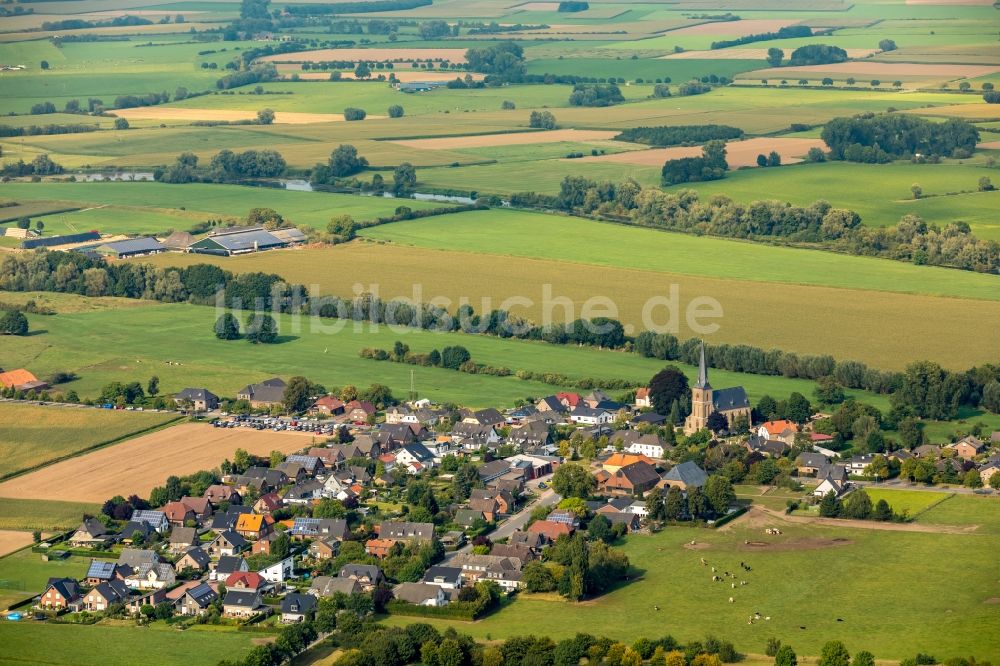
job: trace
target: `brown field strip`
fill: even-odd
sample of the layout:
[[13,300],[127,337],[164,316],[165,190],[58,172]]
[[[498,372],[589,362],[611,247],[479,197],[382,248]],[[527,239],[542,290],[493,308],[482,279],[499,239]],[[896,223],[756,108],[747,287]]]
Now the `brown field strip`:
[[0,530],[0,557],[7,555],[33,543],[32,533],[26,531],[4,530]]
[[960,104],[930,108],[912,109],[907,112],[926,115],[949,117],[958,117],[970,119],[984,119],[995,120],[1000,119],[1000,105],[983,103],[975,103],[971,104]]
[[[815,147],[823,149],[825,145],[821,139],[801,138],[775,138],[762,137],[741,141],[727,142],[727,161],[731,168],[757,166],[757,156],[775,151],[781,155],[783,164],[799,162],[809,149]],[[700,156],[702,152],[702,146],[679,146],[675,147],[633,151],[614,154],[579,158],[586,162],[607,162],[645,166],[662,166],[666,160]]]
[[449,48],[348,48],[344,49],[324,49],[309,51],[304,51],[268,56],[260,59],[261,61],[274,62],[324,62],[353,60],[382,61],[442,59],[457,63],[465,63],[465,49]]
[[993,0],[906,0],[905,4],[910,5],[930,5],[953,6],[985,6],[993,4]]
[[[456,303],[464,296],[480,311],[486,311],[512,297],[529,296],[535,303],[522,314],[535,321],[542,321],[541,285],[551,285],[552,295],[569,298],[576,312],[596,294],[612,298],[624,323],[642,327],[642,310],[650,298],[666,295],[677,284],[682,304],[699,295],[717,298],[726,314],[720,329],[711,336],[713,342],[741,343],[811,354],[832,354],[835,358],[860,360],[881,368],[900,369],[909,361],[930,359],[959,370],[984,361],[981,331],[1000,329],[1000,302],[692,276],[560,261],[420,248],[400,245],[355,242],[334,247],[270,252],[235,258],[169,254],[141,258],[142,263],[180,267],[198,263],[211,263],[237,273],[260,271],[279,274],[289,282],[319,286],[320,293],[351,298],[356,277],[344,266],[365,266],[365,282],[385,300],[398,297],[414,298],[415,282],[423,289],[417,301],[442,296]],[[966,319],[970,311],[977,312],[978,327],[955,327],[954,322]],[[682,339],[695,335],[682,320],[678,333]],[[777,313],[795,312],[794,318],[772,315]],[[851,326],[837,326],[835,322],[851,322]],[[491,299],[487,308],[481,299]]]
[[[182,108],[156,106],[114,110],[115,115],[132,120],[172,120],[195,121],[199,120],[210,121],[233,121],[252,120],[256,119],[256,111],[216,109]],[[307,124],[344,121],[343,114],[303,113],[277,111],[275,115],[274,123],[279,124]],[[367,116],[374,119],[382,116]]]
[[537,132],[521,132],[501,134],[491,134],[404,140],[397,140],[392,143],[420,149],[435,150],[451,150],[455,149],[566,142],[579,142],[609,140],[618,135],[618,131],[565,129]]
[[[463,78],[470,73],[458,72],[429,71],[421,70],[407,70],[395,69],[391,71],[397,80],[403,82],[452,81],[456,78]],[[294,74],[298,76],[300,80],[313,80],[326,81],[330,79],[330,71],[300,71],[297,65],[283,64],[278,67],[278,72],[289,78]],[[353,72],[341,72],[341,80],[352,80],[356,78]],[[472,73],[471,75],[474,80],[481,80],[484,75]]]
[[182,475],[216,467],[226,458],[231,458],[237,448],[243,448],[252,454],[266,455],[275,449],[289,454],[309,445],[318,438],[301,433],[262,431],[246,429],[218,429],[205,424],[188,423],[168,428],[81,456],[55,464],[0,484],[0,497],[87,502],[101,502],[115,495],[127,496],[133,493],[146,498],[152,488],[162,484],[169,475]]
[[741,36],[755,34],[761,34],[776,31],[783,27],[794,25],[802,21],[796,19],[743,19],[732,21],[721,21],[704,23],[671,31],[669,35],[710,35]]

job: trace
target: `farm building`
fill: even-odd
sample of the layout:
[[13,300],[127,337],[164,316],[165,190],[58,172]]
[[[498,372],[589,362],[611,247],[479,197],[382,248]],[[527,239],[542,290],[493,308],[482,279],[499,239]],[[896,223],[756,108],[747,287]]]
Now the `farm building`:
[[171,250],[186,251],[194,242],[194,238],[191,233],[182,231],[175,231],[162,240],[162,244]]
[[398,82],[395,87],[401,92],[408,93],[427,92],[439,87],[444,87],[448,83],[444,81],[413,81],[411,82]]
[[39,380],[28,370],[22,368],[0,373],[0,384],[6,389],[12,389],[26,391],[35,390],[37,391],[45,389],[49,386],[46,382]]
[[285,247],[306,241],[305,235],[297,229],[292,228],[269,231],[259,227],[250,227],[246,228],[233,228],[217,231],[202,239],[191,244],[188,248],[189,252],[227,256],[241,254]]
[[109,242],[94,248],[95,252],[100,255],[116,259],[122,259],[131,257],[151,255],[164,252],[168,249],[154,238],[148,237]]
[[38,237],[40,235],[37,231],[30,229],[24,229],[17,227],[8,227],[3,229],[4,233],[3,235],[10,238],[16,238],[25,239]]

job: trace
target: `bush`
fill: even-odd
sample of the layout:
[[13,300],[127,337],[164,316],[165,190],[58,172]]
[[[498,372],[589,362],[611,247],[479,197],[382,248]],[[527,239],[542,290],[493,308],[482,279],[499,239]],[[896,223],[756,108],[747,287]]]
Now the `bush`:
[[550,111],[532,111],[529,120],[529,126],[533,128],[548,129],[556,129],[557,126],[555,117]]
[[359,121],[365,119],[367,113],[362,109],[351,107],[349,107],[344,110],[344,117],[346,121]]
[[388,114],[390,118],[399,118],[403,117],[404,113],[404,108],[400,105],[393,105],[388,108]]

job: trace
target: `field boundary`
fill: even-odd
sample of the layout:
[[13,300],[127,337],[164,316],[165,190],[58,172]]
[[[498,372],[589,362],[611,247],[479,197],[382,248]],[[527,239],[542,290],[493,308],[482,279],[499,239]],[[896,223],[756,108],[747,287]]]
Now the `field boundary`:
[[956,496],[957,493],[952,492],[944,494],[941,499],[926,506],[914,514],[908,517],[908,522],[916,521],[919,516],[940,505],[944,502]]
[[[87,454],[106,447],[174,425],[188,417],[178,415],[165,422],[139,430],[129,434],[103,441],[71,453],[53,458],[34,466],[0,475],[0,482],[7,481],[44,468],[60,462]],[[53,407],[57,409],[68,409],[68,407]]]

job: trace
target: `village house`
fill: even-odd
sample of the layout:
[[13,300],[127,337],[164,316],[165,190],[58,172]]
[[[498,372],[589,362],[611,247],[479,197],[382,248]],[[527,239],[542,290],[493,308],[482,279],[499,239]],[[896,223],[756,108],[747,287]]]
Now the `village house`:
[[77,581],[69,578],[49,578],[44,591],[40,597],[39,606],[50,610],[61,610],[78,606],[81,598],[80,589]]
[[435,535],[433,523],[425,523],[390,521],[382,521],[378,527],[379,538],[408,542],[415,542],[421,545],[431,543]]
[[329,597],[339,592],[345,594],[349,595],[361,593],[362,588],[358,580],[351,578],[324,576],[317,576],[312,581],[308,593],[317,597]]
[[224,511],[219,511],[214,514],[210,525],[211,530],[218,532],[234,529],[237,521],[241,515],[253,512],[250,507],[239,505],[231,505]]
[[82,604],[84,609],[91,612],[99,612],[107,610],[112,604],[124,604],[131,594],[129,587],[123,582],[119,580],[111,580],[99,584],[88,592],[84,594]]
[[201,583],[185,591],[184,595],[175,604],[178,613],[187,616],[195,616],[204,614],[208,609],[218,598],[217,592],[209,585],[205,583]]
[[328,395],[316,400],[310,409],[312,413],[328,416],[337,416],[344,413],[345,403],[336,397]]
[[571,422],[581,425],[601,425],[611,423],[614,419],[614,413],[608,409],[600,408],[593,408],[583,403],[579,403],[570,411],[569,418]]
[[239,390],[236,396],[238,400],[247,400],[250,404],[251,408],[256,409],[282,405],[286,384],[281,378],[271,378],[260,383],[249,385]]
[[225,530],[217,535],[215,539],[208,544],[206,550],[212,557],[231,556],[235,556],[245,551],[248,547],[248,542],[239,534],[231,530]]
[[170,524],[165,513],[158,510],[139,510],[132,513],[130,520],[132,522],[140,522],[148,524],[152,529],[161,534],[166,533],[170,528]]
[[323,497],[325,487],[324,483],[316,479],[307,479],[297,483],[286,490],[282,498],[284,503],[290,505],[308,505]]
[[[163,601],[168,601],[175,602],[177,597],[171,598],[170,595],[178,590],[186,590],[185,584],[175,588],[169,592],[163,589],[149,590],[133,590],[125,605],[127,611],[133,614],[140,613],[144,605],[155,606]],[[197,585],[196,580],[189,585]]]
[[986,449],[986,444],[974,436],[970,435],[956,442],[948,445],[947,447],[955,451],[956,455],[964,460],[968,461],[972,460]]
[[622,453],[612,453],[601,465],[604,470],[612,474],[624,467],[639,462],[643,462],[650,465],[654,465],[654,460],[642,454]]
[[92,587],[101,583],[117,579],[117,563],[105,560],[91,559],[87,572],[84,578],[84,585]]
[[41,391],[49,387],[49,384],[40,380],[28,370],[21,368],[5,372],[0,372],[0,384],[6,389],[10,389],[27,392],[33,390],[37,392]]
[[234,618],[248,618],[257,614],[263,606],[261,598],[259,593],[255,591],[231,590],[227,590],[226,594],[223,600],[223,616]]
[[695,487],[700,488],[704,485],[708,478],[707,473],[695,463],[691,461],[686,461],[675,466],[664,475],[659,486],[665,489],[675,487],[682,491]]
[[448,599],[442,587],[424,583],[403,582],[393,588],[393,595],[396,599],[415,605],[437,607],[447,605]]
[[207,553],[200,547],[190,548],[174,563],[175,572],[180,573],[191,570],[200,572],[204,572],[208,570],[211,560]]
[[340,548],[340,542],[330,537],[325,539],[317,539],[311,542],[308,549],[309,556],[316,560],[325,560],[333,558],[338,555]]
[[369,591],[385,581],[383,573],[379,567],[373,565],[351,564],[346,564],[339,571],[338,576],[343,579],[349,579],[357,581],[364,591]]
[[660,480],[660,477],[653,466],[643,461],[639,461],[625,466],[610,474],[600,482],[600,487],[604,492],[615,494],[637,495],[645,492],[655,487]]
[[528,528],[527,531],[532,534],[537,534],[543,537],[548,541],[552,542],[556,541],[559,537],[564,535],[568,536],[572,534],[573,528],[568,524],[544,520],[534,521]]
[[800,475],[814,475],[823,467],[829,463],[828,458],[823,454],[808,452],[802,452],[797,457],[795,461],[796,469]]
[[125,578],[125,582],[131,589],[163,589],[172,586],[176,580],[176,574],[172,565],[164,563],[143,563],[138,566],[131,575]]
[[752,453],[757,453],[765,457],[778,458],[790,446],[783,441],[776,439],[766,439],[760,436],[752,435],[744,444],[748,451]]
[[757,436],[765,440],[775,440],[783,442],[791,447],[795,442],[795,436],[798,431],[797,425],[793,422],[787,419],[785,420],[768,421],[759,425],[756,429]]
[[186,388],[174,395],[174,400],[177,405],[182,407],[190,405],[193,410],[197,412],[202,412],[214,410],[218,407],[219,401],[217,396],[206,389],[202,388]]
[[373,538],[365,542],[365,550],[366,554],[379,559],[383,559],[391,554],[397,542],[397,541],[390,539]]
[[283,507],[284,503],[280,495],[276,492],[271,492],[263,495],[254,503],[252,508],[253,512],[263,515],[270,515],[275,511]]
[[130,544],[135,544],[140,542],[144,542],[157,532],[148,523],[144,522],[128,521],[121,529],[115,537],[117,541]]
[[367,401],[352,400],[344,406],[345,420],[358,424],[363,424],[368,422],[368,420],[376,414],[376,410],[373,404]]
[[210,573],[210,580],[217,581],[226,581],[231,574],[242,572],[247,572],[249,568],[246,560],[241,557],[235,556],[222,556],[215,564]]
[[865,454],[863,455],[856,455],[847,460],[847,470],[849,475],[856,476],[863,476],[874,458],[874,454]]
[[463,422],[454,424],[450,434],[453,441],[468,451],[478,451],[484,447],[494,449],[499,445],[502,439],[495,425],[491,424],[481,424]]
[[111,537],[105,525],[99,520],[95,518],[86,518],[69,539],[70,545],[75,548],[88,548],[103,547],[110,541]]
[[268,586],[268,582],[257,572],[243,571],[236,571],[225,578],[224,586],[228,589],[262,591]]
[[745,419],[747,424],[752,422],[752,408],[742,386],[715,390],[709,383],[704,344],[701,344],[698,380],[691,389],[691,414],[685,419],[684,434],[690,435],[708,427],[708,417],[713,413],[719,412],[726,418],[728,427],[732,428],[737,418]]
[[311,538],[330,538],[342,541],[348,539],[350,535],[350,531],[345,519],[336,519],[295,517],[292,528],[288,531],[292,538],[298,539]]
[[652,401],[649,388],[647,387],[641,387],[636,390],[634,405],[637,409],[653,408]]
[[196,528],[192,527],[174,527],[170,535],[168,548],[171,553],[181,553],[200,543]]
[[317,598],[309,594],[293,593],[289,593],[282,599],[281,606],[281,621],[284,623],[290,623],[301,622],[310,618],[315,611],[317,603]]
[[239,493],[231,486],[223,484],[213,484],[206,489],[203,497],[209,501],[214,507],[218,507],[222,503],[238,504],[242,501]]
[[462,410],[462,422],[472,424],[497,426],[505,424],[505,419],[499,411],[493,408],[489,408],[476,411],[466,410]]
[[461,567],[438,566],[432,566],[427,569],[422,580],[424,584],[436,585],[446,589],[458,589],[462,587],[463,575],[463,571]]
[[258,572],[264,579],[271,583],[278,584],[282,583],[294,577],[294,566],[293,555],[289,556],[276,563],[269,565]]
[[625,430],[623,431],[616,431],[610,439],[612,446],[620,442],[624,452],[635,455],[639,455],[654,459],[660,459],[664,458],[665,448],[664,443],[658,435],[652,433],[643,434],[635,430]]

